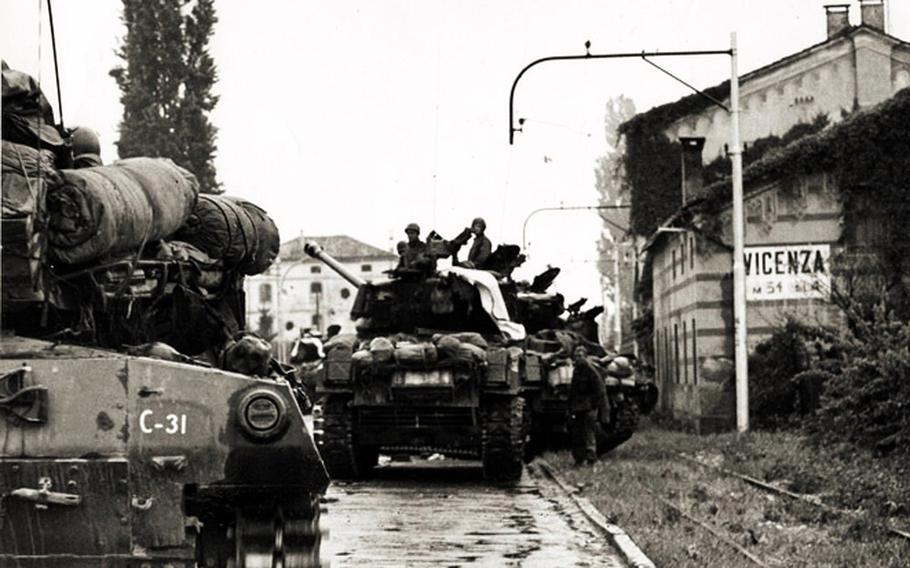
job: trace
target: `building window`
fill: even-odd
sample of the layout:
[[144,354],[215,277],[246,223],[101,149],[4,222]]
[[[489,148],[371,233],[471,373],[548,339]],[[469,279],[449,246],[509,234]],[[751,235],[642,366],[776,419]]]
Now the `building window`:
[[322,283],[320,282],[312,282],[310,286],[310,290],[311,294],[321,294],[322,292]]
[[689,251],[690,269],[694,269],[695,247],[695,239],[693,235],[689,237],[690,242]]
[[665,381],[663,374],[663,354],[661,334],[660,329],[655,329],[656,358],[657,367],[656,371],[660,382],[662,385]]
[[272,285],[269,283],[262,283],[259,288],[259,299],[260,303],[270,303],[272,299]]
[[670,366],[671,366],[670,359],[669,339],[668,328],[664,328],[664,350],[665,372],[667,383],[669,384],[672,378]]
[[686,261],[686,256],[687,252],[686,250],[687,240],[684,236],[680,248],[680,267],[681,275],[685,275]]
[[313,274],[320,274],[321,272],[321,267],[317,265],[315,265],[310,267],[310,273]]
[[371,272],[372,270],[372,265],[370,264],[365,264],[361,265],[361,271],[364,272]]
[[674,340],[675,378],[676,383],[679,384],[681,381],[680,372],[680,368],[679,335],[678,324],[674,324]]
[[689,380],[688,363],[688,348],[687,350],[688,343],[687,322],[683,320],[683,340],[682,344],[683,358],[683,377],[684,383],[688,384]]
[[316,329],[320,329],[321,316],[318,313],[313,315],[311,319],[312,326],[316,328]]
[[350,290],[346,288],[342,288],[340,292],[341,298],[343,299],[347,299],[349,298],[351,294]]
[[676,272],[676,266],[677,262],[676,253],[676,249],[672,250],[672,276],[675,281],[677,275]]
[[692,343],[692,383],[698,385],[698,357],[697,346],[696,321],[694,317],[691,321]]

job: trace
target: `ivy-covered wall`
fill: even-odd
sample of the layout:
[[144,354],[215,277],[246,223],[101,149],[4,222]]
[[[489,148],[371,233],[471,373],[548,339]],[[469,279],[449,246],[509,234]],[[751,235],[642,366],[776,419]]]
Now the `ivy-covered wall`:
[[[623,161],[631,196],[630,230],[634,234],[647,237],[667,218],[681,206],[680,147],[678,143],[668,139],[665,133],[670,124],[683,117],[700,112],[714,104],[701,95],[693,94],[675,102],[663,105],[636,116],[622,125],[619,130],[625,141],[626,151]],[[718,100],[724,100],[729,94],[729,81],[706,90],[706,94]]]

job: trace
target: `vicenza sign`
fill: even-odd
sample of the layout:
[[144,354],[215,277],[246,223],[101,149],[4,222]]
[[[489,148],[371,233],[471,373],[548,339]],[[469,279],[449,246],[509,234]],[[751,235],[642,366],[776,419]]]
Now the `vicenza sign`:
[[814,299],[829,300],[831,287],[830,264],[830,245],[826,244],[781,246],[745,247],[744,251],[746,276],[746,299],[752,301],[767,300]]

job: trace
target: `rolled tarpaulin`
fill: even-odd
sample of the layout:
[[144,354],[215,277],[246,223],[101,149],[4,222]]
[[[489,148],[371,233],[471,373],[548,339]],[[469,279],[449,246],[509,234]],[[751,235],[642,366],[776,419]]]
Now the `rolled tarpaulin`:
[[253,275],[265,272],[272,264],[278,255],[280,246],[280,235],[276,225],[263,209],[248,201],[230,196],[229,199],[240,205],[251,218],[256,228],[256,244],[254,252],[240,264],[239,268],[244,274]]
[[213,258],[222,260],[226,266],[235,268],[248,276],[266,271],[278,254],[279,238],[277,228],[274,223],[263,210],[253,204],[241,199],[220,195],[201,194],[191,215],[175,237],[192,244]]
[[194,175],[166,158],[141,158],[123,159],[111,165],[73,170],[60,170],[64,180],[62,186],[47,193],[49,255],[52,259],[69,264],[83,263],[114,253],[137,249],[146,243],[170,236],[182,226],[192,211],[198,195],[198,183]]

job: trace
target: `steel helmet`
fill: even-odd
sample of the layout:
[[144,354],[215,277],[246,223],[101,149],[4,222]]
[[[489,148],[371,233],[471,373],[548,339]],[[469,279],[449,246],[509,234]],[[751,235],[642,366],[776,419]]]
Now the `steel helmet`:
[[414,231],[418,233],[419,235],[420,231],[420,228],[418,224],[412,222],[408,224],[405,228],[405,232]]
[[72,150],[74,156],[78,156],[86,154],[91,154],[100,155],[100,142],[97,133],[86,127],[80,127],[74,129],[71,133]]

